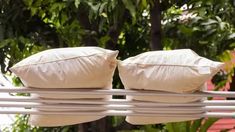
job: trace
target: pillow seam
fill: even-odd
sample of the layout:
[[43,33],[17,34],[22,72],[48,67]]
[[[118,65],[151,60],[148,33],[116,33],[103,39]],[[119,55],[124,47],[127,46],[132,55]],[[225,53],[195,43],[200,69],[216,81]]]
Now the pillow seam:
[[[203,65],[205,66],[195,65],[196,66],[190,65],[178,65],[164,64],[148,64],[134,63],[125,63],[128,65],[134,65],[141,66],[139,65],[148,66],[174,66],[187,67],[210,67],[212,66],[207,66]],[[123,65],[122,63],[121,65]],[[214,66],[213,68],[215,68]]]
[[46,64],[60,61],[66,61],[79,58],[87,57],[91,57],[96,55],[99,54],[99,55],[102,54],[107,55],[107,53],[98,53],[96,54],[95,54],[84,56],[80,56],[72,57],[64,59],[59,59],[51,61],[38,63],[29,64],[25,65],[17,66],[13,66],[12,69],[23,67],[28,66],[35,65]]

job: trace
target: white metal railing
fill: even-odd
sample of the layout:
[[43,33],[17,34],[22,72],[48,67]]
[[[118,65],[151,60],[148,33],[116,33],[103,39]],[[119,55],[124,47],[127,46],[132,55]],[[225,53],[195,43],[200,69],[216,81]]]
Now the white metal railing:
[[[12,96],[9,94],[5,94],[8,96],[0,97],[0,114],[44,114],[83,115],[96,115],[111,116],[115,115],[120,116],[146,116],[177,117],[213,117],[226,118],[235,117],[235,100],[204,100],[187,103],[167,103],[155,102],[143,101],[120,99],[56,99],[40,98],[20,96]],[[136,90],[114,89],[109,90],[107,89],[91,89],[59,88],[35,88],[15,87],[10,84],[3,76],[0,76],[0,82],[2,85],[0,88],[0,93],[21,93],[52,94],[61,94],[70,96],[71,95],[92,95],[102,95],[105,97],[106,95],[143,96],[185,97],[199,97],[203,98],[208,97],[228,97],[235,98],[235,92],[215,91],[197,91],[193,93],[174,93],[158,91],[144,90]]]
[[[108,100],[102,99],[52,99],[38,98],[18,96],[12,96],[10,95],[6,97],[0,97],[0,108],[10,108],[8,109],[0,109],[0,114],[17,114],[15,113],[24,114],[53,114],[76,115],[116,115],[125,116],[129,115],[142,116],[162,116],[166,117],[170,116],[173,117],[177,116],[184,117],[235,117],[235,100],[208,100],[186,103],[165,103],[155,102],[141,101],[121,99],[112,99]],[[7,87],[0,87],[0,92],[9,93],[50,93],[68,95],[72,94],[83,95],[119,95],[142,96],[164,96],[189,97],[235,97],[235,92],[224,92],[208,91],[192,93],[188,93],[184,94],[164,92],[153,91],[133,90],[115,89],[111,90],[91,89],[62,89],[58,88],[48,89],[44,88],[40,89],[41,88]]]

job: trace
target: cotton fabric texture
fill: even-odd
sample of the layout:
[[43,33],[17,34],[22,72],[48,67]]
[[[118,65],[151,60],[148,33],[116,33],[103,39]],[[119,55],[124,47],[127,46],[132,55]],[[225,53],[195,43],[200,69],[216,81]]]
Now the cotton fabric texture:
[[100,48],[96,47],[80,47],[76,48],[64,48],[52,49],[40,52],[29,57],[21,61],[12,67],[10,70],[17,75],[21,79],[25,86],[29,87],[42,88],[102,88],[108,85],[112,82],[112,78],[114,71],[116,67],[116,57],[119,51],[113,51]]
[[[52,127],[59,126],[72,125],[77,124],[84,123],[97,120],[102,118],[106,116],[101,116],[83,115],[68,115],[58,114],[60,115],[52,114],[46,114],[44,115],[30,115],[29,120],[29,124],[31,125],[43,127]],[[74,112],[78,111],[83,112],[101,112],[103,111],[97,110],[93,110],[87,111],[89,110],[69,109],[64,109],[66,108],[60,109],[50,109],[39,108],[35,109],[38,111],[45,112],[55,111],[58,112],[69,111]],[[106,99],[97,99],[91,98],[93,99],[85,99],[91,101],[104,100],[108,100]],[[48,105],[51,104],[55,104],[57,103],[44,103]],[[37,97],[37,98],[44,99],[46,99],[44,98]],[[97,105],[97,107],[99,106],[103,106],[101,105]],[[49,99],[49,98],[45,98],[47,99]],[[58,105],[58,103],[56,104]]]
[[73,125],[81,123],[84,123],[97,120],[101,118],[103,117],[100,117],[96,116],[91,116],[69,115],[30,115],[29,122],[30,125],[45,127],[53,127],[58,126]]
[[223,65],[223,63],[219,62],[212,61],[203,57],[201,57],[191,50],[189,49],[180,49],[182,50],[160,51],[154,51],[143,53],[133,57],[128,58],[123,61],[119,61],[118,66],[119,74],[120,78],[126,89],[131,89],[129,88],[138,89],[155,90],[172,92],[181,93],[190,93],[199,90],[200,86],[202,85],[209,79],[219,71]]
[[[186,103],[193,102],[201,100],[203,100],[206,98],[196,97],[180,96],[127,96],[125,97],[129,100],[145,101],[155,102],[164,103]],[[201,91],[206,90],[207,88],[207,84],[205,83],[197,89],[199,89],[199,91]]]
[[[205,82],[218,72],[222,67],[223,63],[213,61],[205,58],[198,55],[190,49],[180,49],[182,50],[160,51],[154,51],[143,53],[133,57],[128,58],[123,61],[119,61],[118,64],[119,75],[123,84],[124,84],[125,89],[132,89],[151,90],[171,92],[178,93],[192,93],[201,90],[205,90],[206,88]],[[192,117],[166,117],[154,116],[154,113],[152,117],[127,116],[126,121],[132,124],[138,125],[147,124],[165,123],[192,120],[199,119]],[[193,97],[175,97],[153,96],[127,96],[127,99],[132,100],[146,101],[166,103],[185,103],[199,101],[203,100],[203,98]],[[194,114],[199,114],[204,111],[198,111]],[[135,112],[141,112],[136,110],[135,110]]]
[[[96,47],[79,47],[75,48],[64,48],[52,49],[40,52],[29,57],[21,61],[12,67],[11,70],[14,73],[21,79],[23,83],[26,87],[37,88],[83,88],[87,89],[91,88],[110,89],[112,88],[112,78],[116,67],[118,51],[107,50],[102,48]],[[59,126],[77,124],[96,120],[101,118],[105,116],[91,116],[69,115],[30,115],[29,122],[31,125],[42,126]],[[93,99],[97,101],[98,100],[109,99],[111,96],[91,95],[67,94],[56,94],[47,93],[43,94],[37,94],[31,95],[36,98],[49,99],[78,99],[89,100]],[[39,111],[49,111],[44,109],[36,109]]]
[[[193,120],[201,119],[200,118],[199,116],[199,118],[191,117],[165,117],[154,116],[154,113],[153,116],[149,117],[145,117],[131,116],[127,116],[126,119],[127,122],[134,125],[140,125],[155,124],[163,123],[178,122]],[[197,114],[196,112],[195,114]]]
[[[154,116],[154,113],[153,116],[149,117],[139,116],[128,116],[126,117],[126,121],[131,124],[137,125],[152,124],[164,123],[175,122],[186,121],[191,120],[195,120],[200,118],[190,117],[177,117],[171,116],[173,117],[168,117]],[[206,98],[195,97],[191,97],[177,96],[176,97],[170,96],[137,96],[135,97],[131,96],[127,96],[127,99],[130,100],[147,101],[151,102],[166,103],[184,103],[199,102],[205,100]],[[183,114],[188,113],[188,115],[195,114],[199,114],[203,113],[203,110],[191,111],[172,111],[170,107],[169,106],[169,111],[174,112],[175,112],[176,116],[178,114]],[[205,82],[199,89],[201,90],[205,90],[207,89],[206,84]],[[140,112],[142,111],[134,110],[134,112]],[[163,111],[166,112],[168,111]]]

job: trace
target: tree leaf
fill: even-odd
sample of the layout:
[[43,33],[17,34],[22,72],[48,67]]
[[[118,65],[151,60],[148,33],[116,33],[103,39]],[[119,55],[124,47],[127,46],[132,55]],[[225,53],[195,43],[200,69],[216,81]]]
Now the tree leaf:
[[228,36],[228,39],[235,39],[235,33],[232,33],[232,34]]
[[0,42],[0,48],[2,48],[9,44],[9,43],[13,41],[12,39],[7,39]]
[[99,8],[99,14],[100,16],[103,12],[105,7],[108,3],[109,2],[105,2],[101,4]]
[[105,36],[100,38],[99,40],[99,44],[101,47],[105,47],[106,42],[110,40],[110,36],[106,36],[108,35]]
[[197,119],[199,120],[194,120],[190,128],[190,132],[197,132],[199,128],[201,125],[202,119]]
[[30,7],[32,6],[33,2],[33,0],[23,0],[24,4],[25,4]]
[[147,7],[147,1],[146,0],[142,0],[141,3],[142,7],[145,8]]
[[130,13],[133,18],[134,23],[135,23],[136,17],[136,10],[135,6],[132,1],[133,0],[122,0],[122,1],[127,9],[128,9]]
[[208,21],[200,24],[202,25],[206,25],[217,24],[219,22],[217,21],[212,19],[208,19]]
[[37,15],[37,8],[33,7],[29,9],[31,9],[30,12],[31,10],[31,14],[33,17],[36,13]]
[[167,123],[165,126],[168,132],[175,132],[173,126],[173,124],[171,123]]
[[218,22],[222,22],[221,18],[219,16],[215,16]]
[[179,122],[167,123],[166,125],[166,129],[170,132],[189,132],[190,128],[190,121],[186,121],[184,122]]
[[98,13],[98,9],[99,10],[101,4],[100,3],[96,4],[96,5],[91,2],[87,2],[87,3],[90,7],[90,10],[91,8],[94,13]]
[[228,46],[231,48],[235,48],[235,43],[232,43]]
[[182,33],[183,33],[187,36],[192,36],[193,32],[193,28],[186,27],[185,25],[182,25],[178,26],[178,27]]
[[218,119],[219,118],[208,118],[200,128],[200,131],[198,132],[206,132],[209,127],[215,123]]
[[75,7],[78,8],[80,4],[81,1],[79,0],[75,0],[74,3]]
[[159,130],[160,129],[154,128],[154,125],[146,125],[142,128],[147,132],[158,132]]

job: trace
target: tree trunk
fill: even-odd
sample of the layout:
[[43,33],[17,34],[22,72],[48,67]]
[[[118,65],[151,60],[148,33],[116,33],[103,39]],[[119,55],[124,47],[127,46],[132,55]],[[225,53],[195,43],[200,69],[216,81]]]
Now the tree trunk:
[[162,50],[163,48],[162,44],[161,43],[161,18],[160,1],[158,0],[154,0],[152,7],[151,5],[150,14],[151,30],[151,49],[154,50]]
[[105,46],[106,49],[109,49],[114,50],[116,47],[117,42],[119,34],[120,34],[120,30],[116,25],[112,25],[114,26],[111,26],[108,32],[108,36],[110,36],[110,40],[108,40]]
[[97,27],[99,26],[94,23],[91,23],[89,20],[89,13],[88,15],[89,10],[87,9],[85,5],[81,6],[77,9],[80,11],[78,11],[79,13],[77,14],[77,18],[79,21],[81,25],[87,32],[83,37],[83,39],[82,40],[85,46],[98,46],[98,43],[95,38],[91,33],[93,31],[97,32],[95,28],[96,27]]
[[108,40],[105,46],[105,48],[113,50],[117,48],[116,47],[119,35],[120,35],[122,27],[123,27],[125,20],[126,18],[127,20],[128,14],[126,10],[127,9],[122,9],[124,10],[120,11],[119,21],[114,23],[112,26],[110,26],[108,33],[109,38],[110,36],[110,40]]

